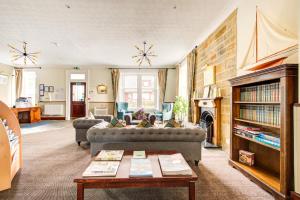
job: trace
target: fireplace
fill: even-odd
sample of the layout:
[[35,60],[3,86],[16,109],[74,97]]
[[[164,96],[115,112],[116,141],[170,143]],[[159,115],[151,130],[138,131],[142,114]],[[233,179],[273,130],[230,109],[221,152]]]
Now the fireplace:
[[194,123],[200,124],[198,125],[207,131],[207,135],[205,147],[221,147],[221,131],[220,133],[221,127],[221,97],[217,97],[219,98],[209,99],[194,99],[195,106],[194,109],[194,115],[195,113],[194,119]]

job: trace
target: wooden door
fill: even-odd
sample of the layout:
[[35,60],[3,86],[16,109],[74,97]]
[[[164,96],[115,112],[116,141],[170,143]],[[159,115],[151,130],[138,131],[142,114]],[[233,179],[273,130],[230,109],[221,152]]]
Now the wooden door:
[[86,114],[86,101],[85,103],[86,97],[86,83],[82,82],[71,82],[71,117],[76,118],[80,117],[84,117]]

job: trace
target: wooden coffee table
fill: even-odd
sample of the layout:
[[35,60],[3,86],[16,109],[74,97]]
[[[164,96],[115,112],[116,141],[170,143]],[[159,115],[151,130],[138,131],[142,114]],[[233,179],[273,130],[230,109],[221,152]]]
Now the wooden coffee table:
[[77,200],[84,200],[84,189],[88,189],[103,188],[101,189],[110,188],[144,188],[155,187],[159,188],[166,187],[187,187],[189,192],[189,200],[195,200],[195,183],[198,178],[194,170],[192,176],[162,176],[160,165],[158,159],[158,154],[173,154],[177,151],[164,151],[146,152],[147,156],[150,160],[152,164],[153,177],[145,177],[133,178],[129,177],[130,166],[130,162],[132,157],[132,151],[125,151],[116,176],[114,177],[84,177],[80,176],[74,179],[74,182],[77,183]]

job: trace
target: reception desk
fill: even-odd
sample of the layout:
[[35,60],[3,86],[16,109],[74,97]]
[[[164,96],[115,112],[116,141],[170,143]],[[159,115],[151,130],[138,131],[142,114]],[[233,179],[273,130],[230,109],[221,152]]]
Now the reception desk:
[[25,108],[11,108],[11,109],[18,119],[20,123],[32,123],[41,121],[41,108],[39,107],[27,107]]

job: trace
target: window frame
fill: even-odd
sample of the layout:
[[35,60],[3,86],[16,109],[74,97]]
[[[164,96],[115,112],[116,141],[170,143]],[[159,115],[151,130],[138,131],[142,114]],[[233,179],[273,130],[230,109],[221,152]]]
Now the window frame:
[[[152,108],[143,108],[147,111],[151,111],[158,110],[158,100],[159,96],[158,89],[158,77],[156,69],[155,71],[150,70],[152,71],[142,71],[138,72],[134,71],[121,71],[120,74],[120,84],[121,82],[119,89],[119,100],[121,101],[125,101],[124,99],[125,87],[124,89],[125,83],[125,77],[128,76],[137,76],[137,86],[136,90],[137,94],[137,107],[129,107],[130,110],[136,110],[143,107],[142,97],[143,89],[145,89],[142,84],[142,77],[145,76],[153,76],[154,78],[154,86],[153,88],[149,88],[149,90],[153,91],[154,95],[154,107]],[[136,88],[131,88],[134,89]]]

